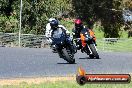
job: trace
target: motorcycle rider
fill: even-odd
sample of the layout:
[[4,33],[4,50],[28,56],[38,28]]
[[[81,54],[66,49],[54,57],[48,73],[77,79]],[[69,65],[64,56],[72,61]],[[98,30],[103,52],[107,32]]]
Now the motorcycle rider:
[[[51,38],[51,34],[53,30],[51,29],[54,28],[51,23],[52,22],[56,21],[58,25],[58,27],[62,28],[67,31],[66,32],[67,34],[71,34],[70,33],[64,26],[59,24],[58,20],[57,20],[54,18],[50,18],[49,20],[49,24],[48,22],[46,26],[46,30],[45,34],[46,38],[48,38],[50,43],[51,42],[53,41],[49,38]],[[51,28],[51,26],[52,26],[52,27]]]
[[[74,22],[74,26],[75,25],[72,31],[73,36],[73,40],[74,39],[80,38],[80,33],[81,31],[84,27],[82,21],[80,19],[76,19]],[[78,50],[82,48],[81,45],[82,47],[81,42],[80,40],[79,40],[75,40],[76,45]]]
[[[55,47],[52,43],[51,36],[52,32],[51,23],[53,21],[57,21],[59,20],[57,20],[54,18],[50,18],[49,21],[46,26],[46,30],[45,35],[47,39],[47,41],[51,44],[50,48],[51,47],[54,53],[56,53]],[[58,26],[63,28],[65,31],[66,29],[63,25],[59,25],[59,23],[58,21]],[[69,34],[71,33],[67,30],[66,33]]]
[[[66,36],[66,40],[68,41],[65,41],[69,44],[70,44],[72,52],[75,53],[72,41],[72,39],[71,39],[69,34],[71,33],[64,27],[64,26],[59,24],[58,20],[54,19],[56,20],[52,20],[50,23],[51,29],[52,30],[50,36],[51,34],[51,41],[53,38],[55,30],[56,31],[62,30],[65,34]],[[58,51],[60,58],[62,58],[62,54],[59,52]],[[55,42],[54,43],[52,40],[51,45],[54,45]]]
[[52,30],[51,29],[50,22],[57,19],[53,18],[50,18],[48,21],[48,24],[47,22],[46,28],[45,35],[48,40],[47,40],[49,43],[53,41],[50,39]]
[[[87,29],[92,37],[93,37],[95,44],[96,45],[97,45],[96,42],[96,38],[93,31],[91,29],[87,28],[83,25],[83,23],[81,19],[76,19],[74,22],[75,26],[73,30],[72,29],[73,38],[75,39],[80,38],[80,33],[83,29]],[[81,49],[82,49],[82,45],[81,40],[76,40],[75,42],[78,50]]]
[[52,30],[51,29],[50,22],[52,22],[52,21],[57,19],[53,18],[50,18],[48,21],[47,25],[46,26],[45,37],[46,35],[47,41],[47,42],[51,44],[50,46],[51,49],[52,47],[52,52],[56,53],[55,46],[50,43],[52,42],[51,38],[51,34]]

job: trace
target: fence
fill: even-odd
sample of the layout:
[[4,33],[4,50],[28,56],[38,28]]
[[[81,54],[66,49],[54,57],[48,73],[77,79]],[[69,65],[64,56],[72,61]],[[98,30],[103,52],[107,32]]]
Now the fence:
[[[98,50],[103,51],[128,51],[132,52],[132,37],[131,39],[127,39],[111,38],[104,38],[102,39],[97,39],[97,46]],[[42,48],[49,47],[49,45],[46,39],[45,35],[41,35],[25,34],[21,34],[21,47],[37,48]],[[14,33],[0,33],[0,46],[3,47],[17,47],[18,45],[18,34]]]
[[[21,47],[37,48],[43,48],[48,46],[48,42],[46,41],[46,37],[44,35],[40,35],[26,34],[21,34]],[[17,47],[18,45],[18,34],[14,33],[0,33],[0,46],[3,47]]]

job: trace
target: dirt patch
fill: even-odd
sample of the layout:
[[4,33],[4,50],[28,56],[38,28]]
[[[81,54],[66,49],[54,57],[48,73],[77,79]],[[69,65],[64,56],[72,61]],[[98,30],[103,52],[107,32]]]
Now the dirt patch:
[[76,77],[75,76],[71,76],[69,77],[45,77],[31,78],[18,78],[4,79],[0,79],[0,85],[18,85],[23,82],[25,82],[29,84],[34,83],[34,84],[38,84],[46,82],[51,82],[62,81],[75,80],[76,80]]

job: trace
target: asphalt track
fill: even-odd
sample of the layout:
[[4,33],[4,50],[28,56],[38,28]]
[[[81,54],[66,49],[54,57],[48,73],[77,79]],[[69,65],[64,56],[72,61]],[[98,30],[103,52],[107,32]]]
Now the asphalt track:
[[79,52],[75,54],[76,62],[76,64],[69,64],[64,60],[58,57],[58,54],[52,52],[50,49],[46,48],[41,49],[39,48],[6,48],[0,47],[0,78],[16,78],[23,77],[35,77],[54,76],[63,76],[74,75],[77,73],[78,69],[79,66],[83,67],[86,71],[88,73],[132,73],[132,53],[130,52],[120,53],[122,52],[105,52],[99,51],[100,59],[90,59],[86,54]]

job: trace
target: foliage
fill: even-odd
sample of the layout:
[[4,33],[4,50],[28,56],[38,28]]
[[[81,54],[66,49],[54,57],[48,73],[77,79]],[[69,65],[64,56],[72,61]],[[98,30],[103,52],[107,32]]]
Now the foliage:
[[[43,34],[45,31],[45,26],[47,22],[47,20],[51,17],[55,17],[60,18],[63,16],[67,16],[67,14],[69,18],[73,18],[79,17],[83,19],[88,27],[92,28],[93,24],[98,21],[100,21],[103,28],[105,38],[106,37],[120,37],[119,32],[124,24],[123,23],[122,14],[122,10],[123,8],[127,8],[132,9],[131,0],[23,0],[22,17],[22,32],[25,33]],[[5,32],[18,32],[19,27],[20,7],[20,0],[0,0],[0,31]],[[68,22],[68,24],[71,22],[65,21],[66,26],[70,27],[73,27],[70,25],[67,25]]]
[[[51,17],[56,17],[65,12],[70,10],[70,5],[68,0],[23,0],[22,17],[22,32],[25,33],[26,33],[43,34],[45,30],[45,26],[47,22],[47,20]],[[18,30],[14,30],[19,28],[19,24],[20,10],[20,0],[0,0],[0,14],[1,12],[0,19],[1,31],[9,32],[10,29],[10,32],[18,32]],[[16,25],[15,26],[12,20],[15,20],[15,24],[16,23],[18,24]],[[10,25],[9,26],[6,22],[10,23]],[[11,24],[11,28],[10,26]]]
[[[120,0],[116,1],[116,0],[89,0],[85,1],[87,0],[72,0],[76,15],[77,15],[85,21],[86,21],[88,26],[90,27],[98,20],[102,21],[101,22],[101,24],[104,28],[104,36],[107,37],[119,37],[119,33],[118,35],[121,26],[123,25],[122,12],[121,5],[122,1]],[[79,2],[81,3],[78,3]]]

